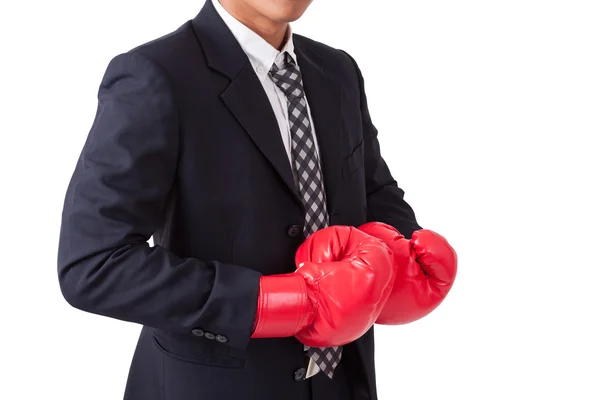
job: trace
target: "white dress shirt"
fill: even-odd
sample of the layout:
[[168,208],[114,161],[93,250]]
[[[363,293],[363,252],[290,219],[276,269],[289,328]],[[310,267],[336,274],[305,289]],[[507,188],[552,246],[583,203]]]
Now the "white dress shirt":
[[[215,8],[236,39],[247,56],[253,68],[267,95],[278,123],[285,149],[292,166],[290,124],[289,126],[287,99],[285,95],[269,76],[269,70],[275,62],[278,67],[283,67],[285,52],[289,53],[298,65],[293,43],[291,26],[288,30],[288,40],[280,52],[256,33],[233,17],[217,0],[212,0]],[[308,101],[305,96],[315,147],[318,155],[319,150],[312,118]]]

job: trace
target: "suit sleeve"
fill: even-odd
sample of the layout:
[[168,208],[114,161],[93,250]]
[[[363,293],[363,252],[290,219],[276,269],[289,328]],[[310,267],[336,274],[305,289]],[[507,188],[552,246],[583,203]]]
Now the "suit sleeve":
[[352,62],[357,74],[359,83],[361,111],[364,139],[364,160],[367,201],[367,217],[369,221],[376,221],[385,223],[394,227],[407,238],[411,237],[413,232],[421,229],[416,220],[415,214],[412,208],[404,199],[404,191],[398,186],[380,152],[380,145],[378,139],[378,132],[372,122],[368,108],[363,76],[355,60],[346,53]]
[[178,117],[168,79],[158,66],[141,54],[127,53],[115,57],[108,67],[99,89],[97,113],[67,190],[62,217],[58,256],[58,272],[60,287],[64,297],[72,306],[85,311],[169,331],[191,334],[192,329],[199,328],[228,337],[230,346],[243,349],[250,337],[255,315],[260,273],[246,267],[179,257],[159,246],[150,246],[147,242],[160,224],[175,177],[178,159]]

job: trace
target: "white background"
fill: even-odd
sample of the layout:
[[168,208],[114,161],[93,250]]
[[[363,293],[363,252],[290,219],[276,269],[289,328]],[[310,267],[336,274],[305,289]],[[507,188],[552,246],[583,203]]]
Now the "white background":
[[[316,0],[303,19],[294,25],[295,31],[345,50],[356,58],[365,76],[371,114],[379,131],[384,155],[422,225],[445,235],[457,250],[460,260],[458,281],[444,304],[430,316],[409,326],[380,328],[377,332],[377,362],[380,399],[600,399],[599,203],[600,67],[600,3],[596,0],[470,0],[393,1],[389,0]],[[0,103],[0,237],[1,241],[0,316],[0,399],[104,400],[121,398],[139,326],[79,312],[62,300],[56,277],[56,257],[61,208],[67,184],[95,113],[97,89],[108,61],[117,54],[173,30],[196,15],[204,1],[106,0],[99,2],[54,0],[1,2],[0,11],[1,70]]]

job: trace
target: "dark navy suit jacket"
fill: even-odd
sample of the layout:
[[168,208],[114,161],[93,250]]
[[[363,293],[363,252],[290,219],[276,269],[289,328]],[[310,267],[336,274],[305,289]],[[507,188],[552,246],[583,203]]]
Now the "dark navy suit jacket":
[[[71,180],[65,199],[58,257],[59,282],[65,299],[73,306],[86,311],[144,325],[133,359],[124,398],[131,400],[251,399],[270,400],[300,400],[312,393],[313,399],[337,399],[336,381],[347,380],[352,385],[352,399],[376,399],[373,330],[344,348],[343,367],[332,382],[320,375],[307,381],[295,381],[295,372],[307,362],[297,339],[251,339],[260,275],[293,272],[295,251],[302,242],[304,214],[271,105],[248,59],[209,1],[197,16],[172,33],[112,59],[99,89],[97,114]],[[357,225],[376,220],[391,224],[407,236],[420,227],[380,154],[377,132],[369,117],[361,73],[350,55],[295,34],[293,38],[320,148],[331,225]],[[146,242],[153,236],[153,248]]]

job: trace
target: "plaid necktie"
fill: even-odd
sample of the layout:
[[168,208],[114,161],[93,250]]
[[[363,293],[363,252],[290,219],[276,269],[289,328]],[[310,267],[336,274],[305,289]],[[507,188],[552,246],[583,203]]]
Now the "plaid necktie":
[[[300,196],[304,205],[305,213],[304,235],[306,237],[320,229],[327,227],[329,222],[327,210],[325,193],[319,159],[313,138],[300,70],[289,53],[286,52],[284,65],[281,69],[274,63],[269,74],[271,78],[287,97],[288,117],[292,144],[291,148],[293,168]],[[307,354],[328,377],[332,379],[334,370],[341,360],[342,347],[323,348],[305,347]]]

